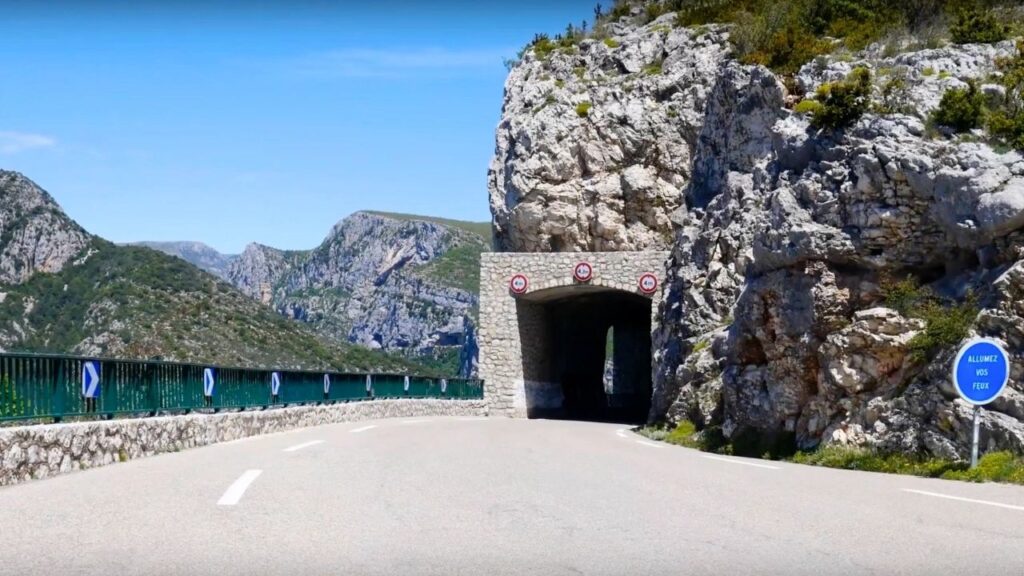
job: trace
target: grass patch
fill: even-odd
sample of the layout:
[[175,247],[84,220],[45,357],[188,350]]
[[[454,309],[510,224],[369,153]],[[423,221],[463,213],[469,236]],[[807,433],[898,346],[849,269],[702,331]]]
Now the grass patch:
[[606,38],[602,41],[608,48],[613,49],[617,48],[621,45],[619,42],[611,38]]
[[579,117],[584,118],[588,117],[592,106],[592,102],[586,101],[578,104],[575,109],[576,112]]
[[998,482],[1020,484],[1024,485],[1024,459],[1007,451],[993,452],[982,456],[976,468],[970,469],[968,463],[942,459],[893,454],[882,454],[869,449],[830,445],[811,452],[799,452],[791,459],[794,463],[850,470],[910,475],[923,477],[974,482]]
[[[859,471],[909,475],[922,477],[975,482],[1000,482],[1024,485],[1024,458],[1007,451],[994,452],[983,455],[975,469],[970,469],[966,462],[912,455],[881,453],[870,449],[835,445],[827,445],[811,451],[779,455],[765,449],[762,458],[794,462],[798,464]],[[726,444],[717,427],[710,427],[698,432],[692,422],[682,421],[673,429],[662,425],[644,427],[635,431],[649,439],[712,453],[757,456],[736,443]],[[771,441],[763,439],[756,443],[766,447]]]
[[1001,451],[986,454],[979,459],[978,465],[975,469],[950,470],[943,474],[941,478],[973,482],[1003,482],[1024,485],[1024,458],[1019,457],[1008,451]]
[[479,294],[480,278],[480,265],[481,253],[488,251],[482,243],[464,242],[453,247],[437,258],[423,266],[419,272],[423,275],[433,279],[442,284],[463,290],[472,294]]
[[701,449],[701,444],[699,441],[699,435],[694,424],[688,421],[681,421],[673,429],[662,425],[641,427],[635,431],[641,435],[653,440],[694,449]]
[[648,65],[643,68],[642,73],[649,76],[658,75],[662,74],[663,68],[663,63],[660,59]]
[[922,458],[898,454],[881,454],[869,449],[833,445],[829,445],[812,452],[799,452],[790,459],[795,463],[841,469],[874,472],[902,474],[934,478],[941,477],[948,472],[961,471],[966,468],[966,464],[947,460]]
[[954,346],[962,342],[968,335],[978,315],[978,304],[972,295],[963,302],[953,302],[941,299],[926,287],[921,287],[915,277],[908,277],[898,281],[883,281],[882,286],[885,303],[888,307],[895,309],[905,316],[925,320],[926,328],[908,342],[912,358],[916,361],[925,361],[933,357],[941,349]]
[[803,99],[794,108],[795,112],[800,114],[813,116],[822,110],[823,106],[820,102],[812,99]]

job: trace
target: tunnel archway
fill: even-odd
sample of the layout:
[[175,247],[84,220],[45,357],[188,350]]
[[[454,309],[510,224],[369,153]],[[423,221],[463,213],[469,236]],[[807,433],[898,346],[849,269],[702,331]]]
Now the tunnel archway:
[[598,286],[572,285],[546,289],[531,293],[517,301],[517,315],[521,341],[528,352],[523,354],[524,387],[527,416],[531,418],[550,418],[626,422],[641,422],[646,419],[651,403],[651,300],[640,295],[622,290]]
[[513,417],[555,417],[644,422],[652,394],[652,327],[664,295],[663,284],[668,252],[661,251],[612,252],[506,253],[488,252],[481,255],[478,374],[484,380],[485,400],[489,414]]

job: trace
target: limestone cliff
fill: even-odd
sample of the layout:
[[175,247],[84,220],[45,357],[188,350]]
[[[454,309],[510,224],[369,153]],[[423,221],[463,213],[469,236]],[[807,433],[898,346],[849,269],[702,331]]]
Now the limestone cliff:
[[242,291],[292,318],[308,323],[327,336],[372,348],[421,355],[427,354],[459,366],[460,373],[473,374],[476,348],[472,320],[478,306],[478,254],[487,248],[486,240],[469,226],[423,218],[359,212],[339,222],[320,246],[310,251],[288,252],[252,243],[228,268],[226,277]]
[[15,284],[23,282],[37,272],[58,272],[89,243],[89,235],[75,222],[66,216],[50,195],[30,180],[16,172],[0,170],[0,189],[2,193],[0,205],[0,284]]
[[[786,80],[763,66],[742,64],[731,56],[728,25],[680,26],[671,13],[640,26],[627,18],[605,25],[603,39],[588,38],[555,50],[527,50],[509,75],[489,189],[498,248],[529,251],[636,250],[672,245],[666,294],[654,340],[655,393],[651,419],[689,419],[734,441],[751,434],[787,440],[803,448],[837,442],[963,458],[968,447],[970,410],[953,392],[948,371],[960,334],[941,323],[942,316],[968,315],[965,333],[1002,338],[1016,362],[1008,392],[985,413],[982,430],[988,446],[1024,453],[1024,317],[1019,298],[1024,291],[1024,159],[1019,152],[993,148],[979,131],[961,136],[935,129],[929,119],[946,91],[975,83],[988,98],[1007,98],[997,84],[997,61],[1017,54],[1013,42],[942,47],[890,55],[876,47],[840,57],[820,56]],[[792,105],[824,83],[839,81],[859,66],[871,71],[870,107],[854,124],[840,129],[818,129]]]

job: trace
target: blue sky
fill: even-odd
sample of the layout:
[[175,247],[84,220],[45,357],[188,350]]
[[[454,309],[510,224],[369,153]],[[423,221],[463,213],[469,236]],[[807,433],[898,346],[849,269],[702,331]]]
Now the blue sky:
[[493,151],[505,75],[503,63],[538,32],[554,33],[593,16],[594,0],[401,2],[174,2],[0,2],[0,71],[0,168],[19,170],[45,188],[88,230],[116,242],[139,240],[201,240],[224,252],[239,252],[250,240],[288,249],[315,247],[336,221],[358,209],[384,210],[487,221],[486,171]]

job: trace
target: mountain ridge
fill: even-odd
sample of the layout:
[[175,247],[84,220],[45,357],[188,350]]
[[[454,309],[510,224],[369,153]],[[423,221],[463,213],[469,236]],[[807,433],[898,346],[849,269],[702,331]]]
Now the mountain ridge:
[[[0,350],[75,354],[146,359],[157,357],[170,360],[269,367],[429,373],[430,369],[409,361],[346,343],[325,340],[304,325],[281,316],[251,300],[228,283],[182,260],[142,246],[119,246],[89,233],[68,216],[48,193],[20,173],[0,170],[0,249],[5,269],[21,271],[0,278]],[[7,266],[8,262],[21,262],[21,267]]]
[[283,250],[257,242],[249,243],[240,255],[229,256],[204,250],[201,242],[139,242],[178,257],[225,279],[243,293],[288,318],[307,323],[326,338],[399,353],[468,375],[474,371],[476,346],[472,326],[477,315],[480,253],[489,249],[491,224],[427,216],[362,210],[340,219],[316,247],[305,250]]

